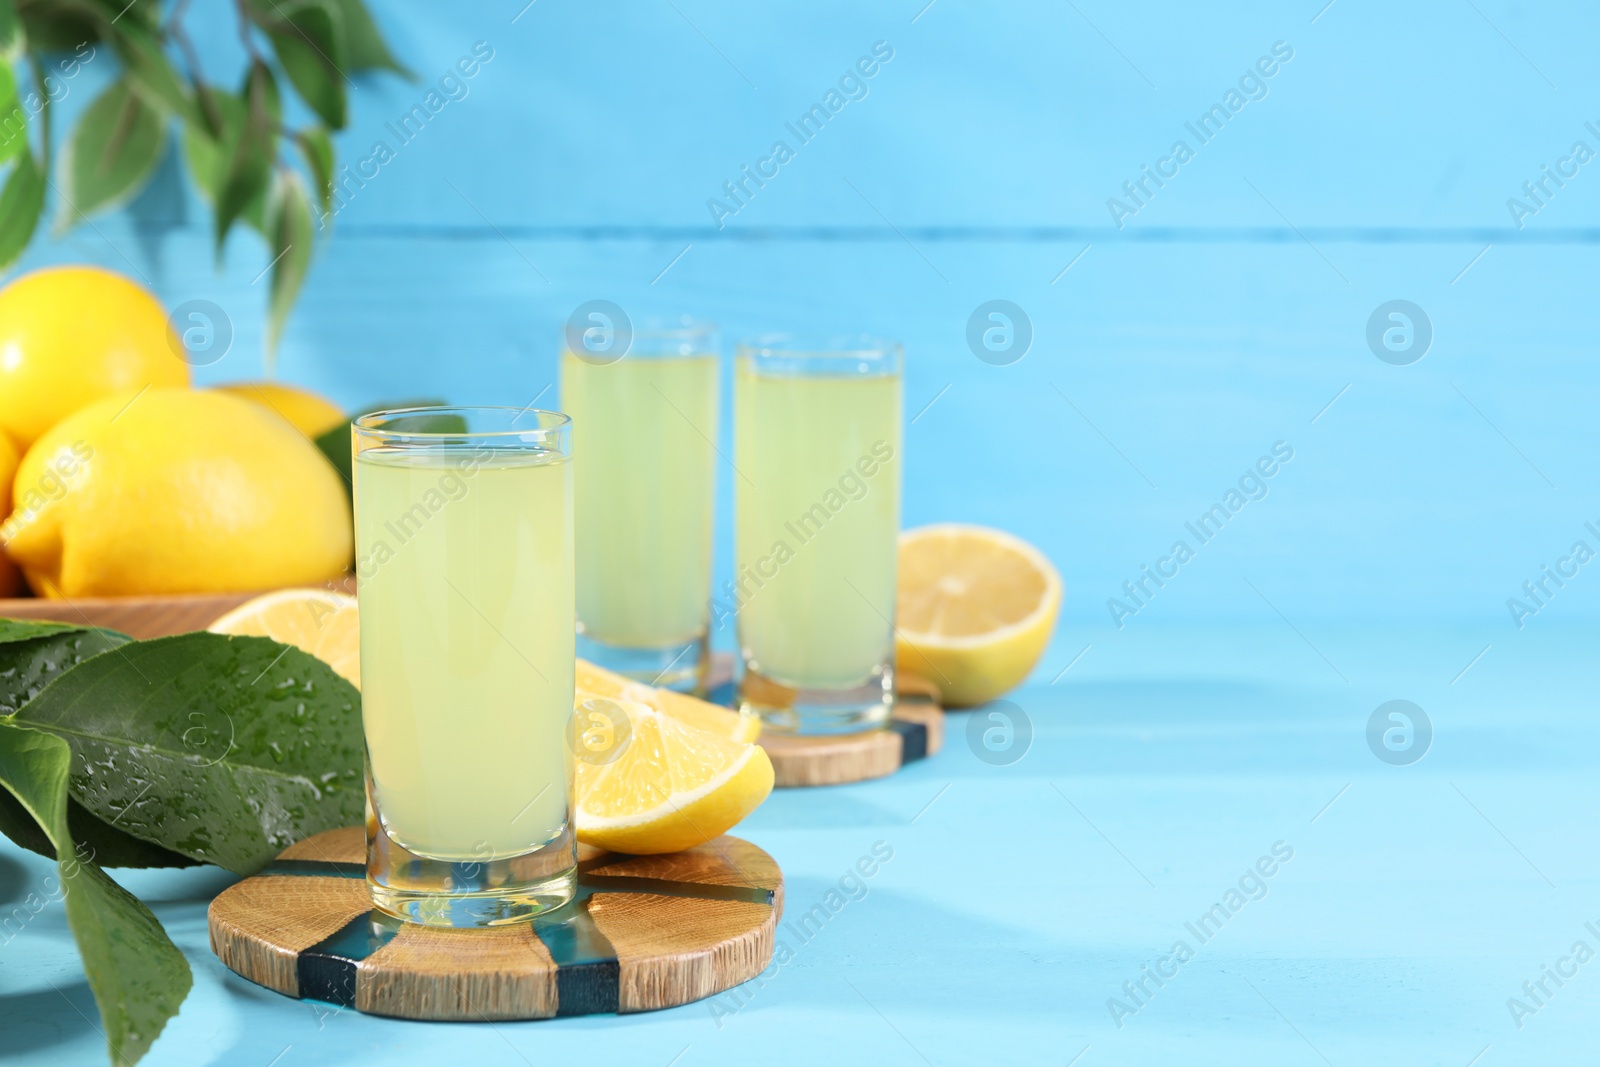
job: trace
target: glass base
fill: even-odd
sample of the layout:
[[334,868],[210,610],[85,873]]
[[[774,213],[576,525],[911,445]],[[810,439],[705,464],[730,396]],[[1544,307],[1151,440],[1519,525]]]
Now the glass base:
[[412,853],[389,836],[377,819],[368,818],[368,884],[373,903],[381,911],[412,923],[451,927],[492,927],[527,921],[570,903],[576,893],[576,843],[570,824],[555,841],[517,856],[468,861],[440,860]]
[[762,674],[759,668],[747,662],[739,688],[740,709],[760,716],[764,730],[776,734],[807,736],[859,733],[883,728],[889,722],[894,702],[894,669],[892,663],[877,668],[867,681],[855,686],[840,688],[795,687]]
[[576,641],[576,655],[606,669],[647,685],[700,695],[705,693],[710,662],[709,644],[705,636],[659,648],[634,647],[607,644],[584,634],[580,628]]

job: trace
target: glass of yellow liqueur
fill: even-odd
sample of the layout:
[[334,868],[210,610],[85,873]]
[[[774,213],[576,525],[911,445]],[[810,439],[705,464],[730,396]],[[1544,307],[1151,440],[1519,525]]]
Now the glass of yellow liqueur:
[[574,531],[570,420],[561,413],[511,408],[459,407],[388,411],[365,416],[354,423],[354,493],[361,624],[362,712],[366,742],[368,881],[377,907],[409,921],[446,926],[489,926],[525,920],[568,902],[574,894],[573,755],[568,740],[574,700]]
[[758,714],[772,731],[805,734],[845,733],[877,728],[887,723],[893,703],[894,617],[901,481],[902,351],[898,344],[865,337],[812,339],[779,335],[740,344],[735,357],[735,575],[727,591],[735,609],[744,670],[740,691],[742,707]]
[[561,364],[562,408],[573,417],[575,513],[578,540],[577,599],[578,655],[599,665],[648,684],[692,691],[704,690],[707,671],[719,385],[718,335],[713,325],[686,319],[641,321],[624,347],[612,332],[566,330]]

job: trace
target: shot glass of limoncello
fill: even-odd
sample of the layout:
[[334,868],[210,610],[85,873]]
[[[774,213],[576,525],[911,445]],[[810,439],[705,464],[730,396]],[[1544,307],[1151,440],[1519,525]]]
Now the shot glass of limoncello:
[[713,325],[685,318],[631,323],[625,336],[607,328],[565,330],[560,372],[562,409],[573,417],[575,517],[578,540],[577,581],[578,654],[599,665],[648,684],[690,691],[704,690],[707,669],[720,368],[718,333]]
[[893,707],[895,589],[901,487],[902,353],[899,344],[866,337],[812,339],[776,335],[739,344],[735,363],[735,574],[731,589],[743,662],[740,701],[773,731],[806,734],[854,732],[884,726]]
[[376,907],[406,920],[434,925],[487,926],[523,921],[567,903],[574,895],[576,858],[573,818],[574,587],[573,469],[569,419],[561,413],[513,408],[453,407],[382,411],[358,419],[353,427],[356,546],[361,627],[362,713],[366,744],[368,880]]

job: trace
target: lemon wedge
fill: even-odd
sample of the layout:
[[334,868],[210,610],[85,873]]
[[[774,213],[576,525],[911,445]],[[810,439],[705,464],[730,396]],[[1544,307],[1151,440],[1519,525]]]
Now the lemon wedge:
[[700,845],[724,833],[756,808],[770,793],[775,779],[769,758],[761,747],[696,727],[639,701],[597,697],[580,702],[576,770],[576,830],[579,841],[607,850],[632,854],[669,853]]
[[939,524],[905,531],[899,539],[896,669],[926,678],[939,688],[945,706],[968,707],[996,698],[1021,682],[1035,666],[1051,636],[1063,595],[1062,580],[1047,558],[1034,547],[1000,530],[957,524]]
[[576,661],[576,687],[580,703],[586,697],[618,698],[643,704],[665,713],[689,725],[742,742],[753,742],[760,735],[761,725],[759,716],[729,709],[668,689],[657,689],[602,668],[583,659]]

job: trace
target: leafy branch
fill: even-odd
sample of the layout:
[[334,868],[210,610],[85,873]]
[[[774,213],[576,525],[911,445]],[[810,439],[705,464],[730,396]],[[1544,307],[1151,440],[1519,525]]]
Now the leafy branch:
[[[183,24],[189,0],[179,0],[165,19],[156,0],[0,0],[0,271],[14,263],[31,241],[53,190],[58,235],[93,215],[123,206],[145,187],[168,149],[171,130],[176,124],[189,173],[214,213],[213,234],[218,258],[234,225],[241,222],[261,236],[272,256],[266,351],[270,361],[310,266],[318,231],[315,212],[330,217],[335,197],[335,157],[331,134],[348,123],[348,91],[354,76],[381,70],[411,77],[392,55],[361,0],[235,0],[234,7],[249,63],[236,92],[209,81]],[[86,109],[53,162],[51,107],[86,64],[102,62],[108,52],[120,65],[120,74]],[[298,129],[285,126],[280,85],[286,82],[314,119]]]
[[240,874],[256,870],[294,840],[362,819],[360,694],[314,657],[267,639],[198,633],[138,642],[107,630],[0,619],[0,831],[19,845],[57,860],[58,890],[100,1014],[112,1061],[119,1066],[139,1060],[179,1008],[192,983],[189,966],[150,911],[103,873],[104,866],[159,867],[210,862]]

